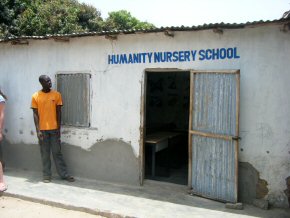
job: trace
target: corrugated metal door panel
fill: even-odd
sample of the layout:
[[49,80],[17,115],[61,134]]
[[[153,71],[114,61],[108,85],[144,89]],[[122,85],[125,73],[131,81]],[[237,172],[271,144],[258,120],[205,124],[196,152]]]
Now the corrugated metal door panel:
[[236,122],[236,75],[232,74],[207,74],[196,74],[194,82],[194,106],[193,104],[194,111],[192,123],[192,129],[200,131],[226,135],[235,135]]
[[192,169],[192,182],[193,192],[202,196],[219,200],[223,201],[234,202],[236,201],[236,186],[235,182],[236,170],[235,151],[233,141],[224,140],[194,135],[192,137],[193,150]]
[[76,126],[89,127],[89,107],[90,101],[89,97],[90,79],[90,74],[85,74],[80,73],[76,74],[57,74],[57,86],[58,90],[62,95],[63,99],[62,116],[62,123],[66,125],[72,125]]
[[191,102],[190,125],[190,131],[191,170],[191,181],[193,193],[210,198],[228,202],[237,202],[237,177],[238,163],[237,156],[238,142],[231,139],[238,136],[239,78],[239,71],[221,72],[193,71],[191,81]]

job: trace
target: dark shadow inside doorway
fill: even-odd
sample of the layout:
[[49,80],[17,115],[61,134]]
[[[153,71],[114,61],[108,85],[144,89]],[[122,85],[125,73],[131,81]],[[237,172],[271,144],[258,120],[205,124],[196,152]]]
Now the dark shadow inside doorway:
[[145,151],[145,179],[149,179],[178,184],[187,185],[188,181],[188,128],[189,114],[190,72],[147,72],[146,101],[146,122]]

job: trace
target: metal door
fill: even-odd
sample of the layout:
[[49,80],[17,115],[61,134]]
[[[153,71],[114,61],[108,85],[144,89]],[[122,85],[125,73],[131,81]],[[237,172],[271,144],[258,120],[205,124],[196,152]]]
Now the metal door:
[[189,126],[189,185],[191,185],[192,193],[198,195],[213,199],[219,200],[225,202],[237,202],[238,170],[238,150],[239,128],[239,92],[240,74],[239,70],[234,70],[230,71],[191,71],[190,115]]

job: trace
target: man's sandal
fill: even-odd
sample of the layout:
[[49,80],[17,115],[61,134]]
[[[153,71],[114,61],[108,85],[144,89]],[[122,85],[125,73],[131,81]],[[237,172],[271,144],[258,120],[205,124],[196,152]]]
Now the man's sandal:
[[69,182],[74,182],[75,181],[74,177],[70,176],[68,176],[64,178],[63,179]]

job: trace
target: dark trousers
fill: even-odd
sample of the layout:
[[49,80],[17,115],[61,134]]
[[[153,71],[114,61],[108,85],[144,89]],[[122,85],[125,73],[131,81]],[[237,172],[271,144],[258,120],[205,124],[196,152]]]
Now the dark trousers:
[[61,151],[60,134],[58,130],[48,130],[44,131],[41,131],[43,135],[43,140],[40,140],[39,143],[40,147],[41,155],[43,170],[43,178],[46,179],[50,179],[51,177],[51,160],[50,156],[52,152],[52,154],[56,168],[57,172],[61,178],[66,178],[68,175],[67,171],[67,167],[63,158]]

